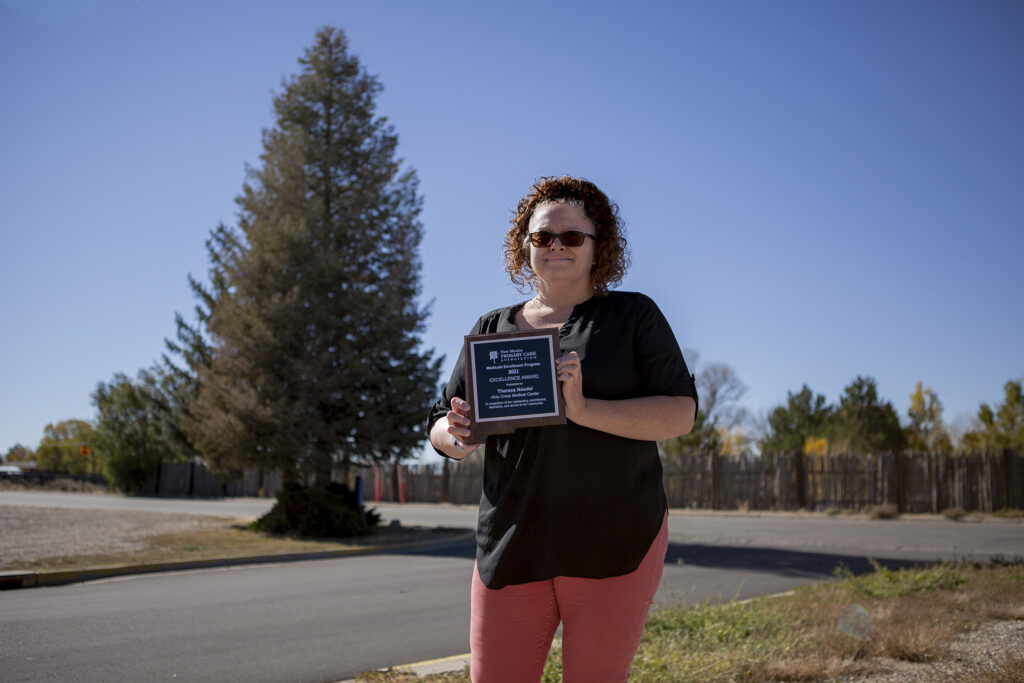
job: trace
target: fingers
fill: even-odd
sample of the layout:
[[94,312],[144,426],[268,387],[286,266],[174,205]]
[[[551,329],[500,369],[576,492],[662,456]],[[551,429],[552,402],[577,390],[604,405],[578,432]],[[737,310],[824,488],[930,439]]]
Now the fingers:
[[454,397],[451,402],[452,410],[458,414],[463,416],[468,415],[470,408],[470,404],[462,398]]
[[573,351],[556,359],[556,374],[559,381],[570,381],[581,377],[581,365],[579,357],[577,353]]
[[456,397],[451,400],[451,409],[446,416],[449,424],[447,432],[465,445],[469,445],[468,440],[471,434],[470,428],[471,422],[468,415],[470,408],[470,404],[461,398]]

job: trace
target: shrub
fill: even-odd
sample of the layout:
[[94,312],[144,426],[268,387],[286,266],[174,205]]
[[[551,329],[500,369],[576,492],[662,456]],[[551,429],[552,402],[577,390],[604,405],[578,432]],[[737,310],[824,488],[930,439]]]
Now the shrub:
[[257,520],[251,525],[253,529],[271,533],[323,538],[339,538],[370,535],[380,521],[379,513],[358,506],[356,495],[343,485],[331,484],[326,490],[312,489],[296,485],[288,485],[277,496],[277,501],[271,510]]
[[946,519],[953,520],[958,520],[964,517],[966,513],[963,509],[958,506],[954,507],[947,508],[941,511],[941,513]]
[[886,504],[876,505],[870,508],[868,515],[871,520],[880,520],[895,519],[899,517],[898,509],[896,505],[887,502]]

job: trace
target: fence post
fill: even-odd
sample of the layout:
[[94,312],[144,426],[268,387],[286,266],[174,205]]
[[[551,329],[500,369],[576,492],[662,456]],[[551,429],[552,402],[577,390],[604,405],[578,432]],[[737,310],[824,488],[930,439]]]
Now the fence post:
[[[1008,509],[1015,507],[1017,502],[1014,495],[1014,482],[1011,459],[1012,451],[1008,448],[1004,448],[1002,454],[1002,467],[1003,493],[1002,508]],[[993,512],[997,511],[993,508]]]
[[711,510],[719,509],[719,488],[718,465],[716,454],[712,453],[709,456],[709,470],[711,494]]
[[905,480],[905,469],[904,454],[901,452],[894,454],[894,484],[896,496],[896,503],[898,512],[902,514],[906,512],[906,494],[904,482]]
[[805,454],[801,451],[795,453],[794,459],[796,484],[796,500],[798,509],[803,509],[807,506],[806,485],[806,469]]
[[442,469],[441,502],[451,502],[450,483],[451,476],[450,471],[450,465],[449,458],[442,458]]

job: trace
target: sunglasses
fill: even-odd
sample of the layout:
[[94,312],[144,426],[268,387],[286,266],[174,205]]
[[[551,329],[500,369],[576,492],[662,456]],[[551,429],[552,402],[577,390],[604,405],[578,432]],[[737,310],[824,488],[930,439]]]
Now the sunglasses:
[[560,233],[557,233],[541,230],[536,232],[528,233],[527,237],[535,248],[545,248],[551,246],[556,238],[560,241],[563,246],[570,247],[577,247],[582,246],[588,237],[597,241],[594,235],[580,231],[571,230]]

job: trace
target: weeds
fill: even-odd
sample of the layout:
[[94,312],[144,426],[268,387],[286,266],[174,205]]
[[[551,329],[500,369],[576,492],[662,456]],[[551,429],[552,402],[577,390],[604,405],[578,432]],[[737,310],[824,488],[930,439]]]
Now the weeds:
[[[651,610],[629,680],[642,683],[665,682],[821,681],[886,670],[886,661],[930,663],[946,657],[954,637],[988,619],[1024,619],[1024,563],[981,566],[948,564],[893,571],[873,561],[874,573],[855,577],[844,567],[836,569],[837,581],[800,588],[787,595],[744,602],[683,604]],[[1024,681],[1024,657],[1015,652],[1007,654],[994,669],[985,669],[976,680]],[[859,607],[873,627],[850,635],[839,622],[853,605]],[[441,678],[390,678],[368,673],[362,680],[392,683],[421,680],[468,683],[468,670]],[[553,647],[545,669],[543,683],[559,681],[561,674],[561,651]]]

